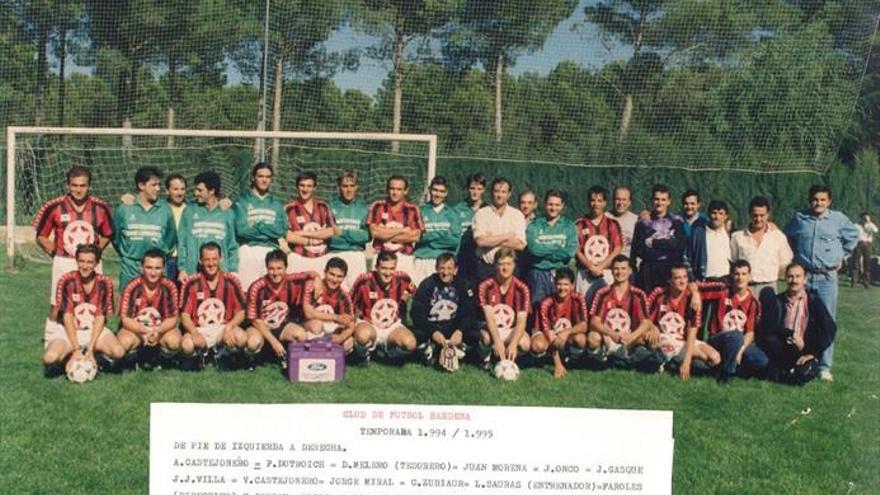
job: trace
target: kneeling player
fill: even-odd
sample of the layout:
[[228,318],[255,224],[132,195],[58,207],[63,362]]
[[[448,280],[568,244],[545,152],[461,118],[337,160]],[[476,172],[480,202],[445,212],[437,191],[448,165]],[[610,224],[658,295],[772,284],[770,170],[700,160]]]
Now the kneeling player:
[[467,281],[457,275],[457,267],[455,255],[450,252],[444,252],[437,257],[435,265],[436,272],[422,282],[416,292],[412,307],[412,316],[415,334],[420,346],[424,348],[428,360],[436,359],[437,364],[448,371],[457,371],[459,359],[464,356],[468,346],[475,345],[477,338],[474,322],[476,313],[474,292]]
[[695,359],[713,367],[720,365],[720,355],[712,346],[697,339],[697,330],[700,326],[700,313],[693,310],[690,305],[695,293],[688,284],[688,267],[681,263],[672,264],[668,286],[655,288],[648,298],[649,313],[654,323],[658,326],[660,333],[659,346],[667,361],[674,366],[678,366],[680,378],[687,380],[691,374],[692,363]]
[[178,304],[178,292],[173,281],[164,276],[165,262],[165,255],[162,250],[155,248],[146,251],[141,261],[141,275],[131,280],[123,290],[120,308],[121,329],[116,336],[133,362],[138,347],[148,352],[150,356],[144,356],[145,364],[151,365],[155,363],[156,349],[167,360],[174,356],[179,350],[181,335],[176,327],[179,313]]
[[329,337],[332,342],[342,346],[346,354],[350,354],[353,349],[354,341],[353,337],[355,326],[354,308],[350,296],[341,288],[347,274],[348,267],[345,261],[338,257],[332,257],[327,262],[324,272],[323,280],[307,282],[303,302],[303,309],[305,320],[303,327],[305,340],[311,340],[323,337]]
[[410,330],[402,324],[402,320],[405,314],[407,301],[415,291],[408,274],[397,271],[397,255],[386,251],[378,253],[374,270],[359,277],[351,290],[352,301],[360,316],[355,329],[355,352],[366,359],[368,351],[379,345],[384,346],[389,358],[399,358],[416,350],[416,338]]
[[582,295],[574,291],[575,275],[569,268],[562,268],[557,270],[554,277],[555,293],[543,299],[540,304],[540,314],[536,321],[536,331],[531,338],[531,349],[532,353],[539,356],[544,354],[549,349],[552,353],[555,378],[563,378],[566,374],[566,369],[561,355],[567,348],[573,348],[575,353],[581,353],[586,346],[587,325],[588,315],[586,303]]
[[659,343],[660,335],[648,317],[646,297],[643,291],[630,283],[631,267],[629,258],[623,255],[616,255],[611,264],[613,281],[612,285],[601,288],[595,294],[591,308],[591,327],[588,336],[588,345],[592,354],[610,358],[613,363],[626,367],[638,367],[646,360],[655,356],[654,350]]
[[48,376],[59,373],[63,362],[69,356],[68,366],[75,361],[84,358],[94,361],[96,352],[113,359],[121,359],[125,352],[114,335],[105,327],[106,316],[113,312],[113,285],[109,278],[97,273],[95,269],[100,261],[101,251],[96,244],[81,244],[76,248],[75,255],[77,270],[62,275],[57,284],[55,301],[59,324],[51,324],[46,327],[43,361]]
[[[203,356],[206,349],[213,349],[222,364],[224,358],[245,347],[246,335],[240,325],[245,317],[245,305],[238,279],[233,274],[221,271],[221,246],[210,240],[199,248],[200,268],[196,274],[188,278],[182,288],[180,320],[185,333],[181,340],[181,353],[187,357]],[[184,363],[189,368],[201,368],[201,359]]]
[[494,254],[494,275],[480,283],[478,289],[478,299],[482,310],[484,321],[480,335],[481,343],[481,354],[485,366],[489,365],[493,353],[498,360],[515,360],[519,354],[527,353],[530,349],[530,338],[525,332],[530,305],[530,292],[526,284],[514,276],[516,254],[514,250],[509,248],[501,248]]

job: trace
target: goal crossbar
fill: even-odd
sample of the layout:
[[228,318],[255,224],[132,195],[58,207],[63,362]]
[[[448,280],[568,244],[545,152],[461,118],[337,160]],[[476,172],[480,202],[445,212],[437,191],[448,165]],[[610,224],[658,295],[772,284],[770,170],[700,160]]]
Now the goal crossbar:
[[432,134],[380,133],[372,132],[334,132],[312,131],[253,131],[231,130],[204,130],[145,128],[94,128],[72,127],[22,126],[9,126],[6,130],[7,199],[6,212],[6,253],[8,266],[12,267],[14,262],[15,240],[15,221],[16,139],[18,135],[36,134],[47,135],[99,135],[122,136],[154,136],[197,137],[210,138],[215,137],[238,138],[342,140],[363,141],[401,141],[424,142],[428,144],[427,184],[436,174],[437,136]]

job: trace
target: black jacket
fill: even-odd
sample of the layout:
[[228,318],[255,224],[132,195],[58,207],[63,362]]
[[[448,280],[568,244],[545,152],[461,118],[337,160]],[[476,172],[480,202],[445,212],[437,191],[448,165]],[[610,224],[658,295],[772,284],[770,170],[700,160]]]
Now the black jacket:
[[[458,329],[462,331],[466,341],[471,341],[476,331],[476,299],[474,290],[467,281],[457,276],[449,286],[444,286],[436,272],[421,283],[416,292],[411,309],[411,314],[415,335],[419,343],[426,342],[435,331],[439,331],[448,338],[454,330]],[[440,318],[451,316],[447,314],[438,314],[435,310],[432,315],[432,310],[442,300],[449,301],[455,305],[456,309],[450,319],[444,320]]]

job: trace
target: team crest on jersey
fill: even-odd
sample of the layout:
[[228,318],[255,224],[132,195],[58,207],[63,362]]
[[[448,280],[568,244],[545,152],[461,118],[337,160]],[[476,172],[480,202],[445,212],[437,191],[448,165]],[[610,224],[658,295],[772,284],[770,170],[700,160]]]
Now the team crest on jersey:
[[63,232],[63,242],[65,251],[71,256],[75,256],[76,249],[80,245],[94,243],[95,239],[95,234],[94,227],[88,222],[81,220],[77,220],[67,224]]
[[59,220],[62,222],[69,222],[70,220],[70,215],[66,213],[59,215]]
[[198,326],[211,326],[220,325],[224,322],[225,310],[225,305],[220,299],[211,297],[205,300],[200,303],[197,309]]
[[147,306],[140,310],[137,314],[135,318],[137,321],[146,327],[150,328],[159,326],[161,322],[161,315],[157,309],[151,306]]
[[81,331],[87,330],[89,331],[93,329],[95,318],[96,320],[97,308],[94,304],[88,303],[82,303],[77,305],[76,305],[73,311],[76,328]]
[[433,304],[429,312],[428,319],[433,322],[447,322],[453,320],[457,313],[458,306],[454,301],[447,299],[440,299]]
[[742,332],[744,331],[747,318],[746,314],[742,311],[738,309],[734,309],[726,313],[722,323],[722,330],[736,330]]
[[555,321],[553,328],[553,332],[554,334],[562,331],[567,330],[572,328],[572,322],[568,318],[560,317]]
[[[331,334],[339,328],[339,324],[333,321],[322,321],[322,329],[325,334]],[[315,310],[321,313],[332,315],[336,314],[332,306],[328,304],[323,304],[316,307]]]
[[381,330],[389,329],[400,321],[399,314],[399,307],[397,302],[392,299],[386,298],[378,300],[372,307],[370,314],[370,320],[372,324]]
[[593,235],[587,239],[584,245],[584,253],[588,260],[589,260],[593,263],[600,263],[607,257],[610,251],[610,245],[607,239],[601,235]]
[[261,313],[262,318],[270,328],[275,329],[279,328],[287,319],[289,310],[288,305],[282,301],[277,301],[267,304],[265,300]]
[[607,327],[616,332],[625,334],[630,332],[631,328],[631,317],[627,312],[619,308],[613,308],[606,314],[604,323]]
[[509,305],[503,304],[495,304],[492,309],[496,324],[500,332],[503,329],[508,332],[512,330],[515,322],[516,313]]

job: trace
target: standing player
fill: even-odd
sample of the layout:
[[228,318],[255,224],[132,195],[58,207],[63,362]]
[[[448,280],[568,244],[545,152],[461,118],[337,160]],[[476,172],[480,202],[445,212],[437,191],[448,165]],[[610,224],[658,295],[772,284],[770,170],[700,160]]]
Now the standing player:
[[331,257],[327,262],[324,272],[323,280],[307,280],[303,304],[305,340],[328,336],[332,342],[341,346],[347,356],[353,351],[354,343],[354,334],[356,319],[354,315],[354,306],[350,297],[342,287],[348,268],[344,260],[338,257]]
[[421,215],[424,221],[425,230],[416,246],[414,268],[411,274],[413,285],[418,286],[425,279],[434,274],[437,256],[445,252],[455,252],[458,248],[461,237],[461,230],[458,212],[447,206],[445,202],[448,193],[447,182],[443,176],[437,176],[432,179],[430,186],[430,202],[422,205],[421,210]]
[[[204,350],[213,349],[221,364],[225,358],[244,348],[246,343],[246,333],[240,326],[245,317],[245,302],[238,280],[233,274],[222,270],[222,247],[215,242],[209,241],[199,246],[200,270],[186,280],[181,291],[181,326],[185,332],[181,340],[181,351],[183,355],[191,358],[197,355],[203,356]],[[196,370],[201,367],[201,358],[194,363],[190,360],[189,366],[195,365]]]
[[537,212],[537,198],[535,193],[530,189],[526,189],[519,194],[518,199],[518,206],[524,217],[527,224],[530,224],[538,218]]
[[315,197],[315,191],[317,187],[317,176],[311,172],[304,172],[296,177],[297,198],[287,203],[286,208],[288,225],[287,242],[293,247],[288,262],[288,271],[292,273],[297,272],[311,271],[318,272],[322,271],[326,262],[326,255],[330,239],[336,232],[335,224],[329,205],[322,200]]
[[649,314],[660,332],[659,346],[667,361],[677,368],[682,381],[690,378],[694,358],[713,367],[720,365],[720,355],[715,349],[706,343],[697,339],[697,331],[701,324],[700,312],[693,309],[691,300],[700,295],[688,284],[688,266],[680,261],[671,266],[667,287],[657,287],[650,294],[647,302]]
[[358,182],[357,175],[351,171],[344,171],[339,176],[337,180],[339,196],[331,200],[330,205],[338,231],[336,235],[331,238],[329,246],[331,255],[342,259],[346,262],[348,269],[343,285],[344,290],[349,290],[357,278],[366,271],[366,258],[364,254],[365,245],[370,239],[370,234],[366,225],[368,206],[357,198]]
[[221,250],[221,264],[219,268],[225,272],[235,272],[238,267],[238,244],[235,238],[235,216],[233,211],[220,207],[218,196],[221,189],[220,176],[211,170],[197,175],[194,180],[194,194],[196,203],[185,207],[179,226],[178,245],[179,278],[182,282],[190,275],[196,273],[202,246],[210,242],[215,243]]
[[[165,252],[157,248],[151,248],[144,253],[141,263],[141,275],[131,280],[125,287],[122,293],[120,308],[120,330],[117,335],[119,342],[133,361],[138,348],[157,352],[167,361],[176,355],[180,346],[181,335],[177,327],[179,312],[178,304],[179,300],[178,292],[175,283],[164,276],[165,264]],[[155,352],[149,352],[150,356],[143,356],[147,364],[154,364],[156,356]]]
[[[171,210],[174,221],[175,229],[179,229],[179,227],[183,212],[186,206],[186,180],[180,173],[175,173],[168,176],[165,181],[166,195],[166,200]],[[178,248],[176,244],[172,251],[168,254],[166,262],[166,276],[177,283],[179,274],[178,265]]]
[[266,274],[265,258],[267,254],[280,246],[287,247],[285,237],[287,230],[287,219],[283,203],[269,192],[273,179],[274,172],[272,167],[263,161],[253,166],[251,173],[251,188],[236,199],[234,207],[236,237],[239,245],[239,264],[237,274],[242,286],[248,288],[256,280]]
[[531,352],[537,356],[541,356],[549,349],[552,353],[555,378],[563,378],[567,372],[561,355],[567,348],[573,349],[576,355],[580,355],[587,346],[588,309],[584,298],[574,290],[575,274],[568,268],[560,268],[554,274],[555,292],[542,300],[539,307],[539,315],[536,319],[536,327],[530,343]]
[[44,337],[44,352],[42,357],[47,376],[53,376],[61,371],[61,366],[65,359],[70,356],[68,364],[84,357],[94,362],[96,352],[116,360],[123,358],[124,351],[114,335],[105,327],[106,317],[113,313],[113,285],[109,278],[97,273],[96,269],[101,257],[101,249],[95,244],[87,243],[78,245],[74,253],[77,268],[63,275],[58,279],[56,294],[58,319],[61,324],[47,327]]
[[700,211],[701,199],[698,192],[694,190],[688,190],[682,196],[682,211],[681,216],[683,221],[682,225],[686,239],[686,246],[684,254],[684,258],[691,270],[692,279],[696,281],[703,281],[705,277],[707,251],[706,244],[706,229],[710,220]]
[[483,207],[483,195],[485,191],[486,179],[483,174],[477,173],[467,177],[466,182],[467,196],[465,200],[454,207],[458,213],[461,226],[461,239],[458,251],[458,275],[473,284],[476,271],[475,264],[476,260],[474,254],[476,247],[474,240],[472,224],[474,216],[479,209]]
[[613,209],[605,214],[617,221],[620,227],[623,240],[623,246],[620,253],[632,259],[631,248],[635,226],[639,216],[630,211],[631,205],[631,191],[628,187],[622,186],[617,186],[613,192]]
[[170,254],[177,241],[177,232],[172,211],[167,204],[158,201],[162,174],[156,167],[146,166],[138,169],[135,175],[135,182],[138,192],[134,202],[130,204],[123,203],[118,206],[114,215],[115,221],[113,244],[120,258],[120,287],[126,288],[129,281],[139,276],[142,272],[144,255],[148,251],[157,249],[166,254]]
[[719,200],[711,200],[708,208],[710,216],[709,224],[705,230],[705,264],[700,263],[694,268],[697,279],[714,280],[720,280],[727,277],[730,273],[731,262],[732,258],[730,236],[727,226],[728,220],[728,206],[726,202]]
[[607,202],[607,194],[604,187],[593,185],[588,192],[590,211],[588,215],[577,220],[576,227],[579,243],[576,253],[578,268],[577,275],[576,290],[585,296],[587,303],[590,304],[596,291],[606,285],[612,283],[613,279],[610,269],[612,261],[623,250],[623,237],[620,226],[616,220],[605,214],[605,210]]
[[478,337],[475,324],[476,310],[474,293],[468,281],[458,276],[455,256],[450,251],[439,255],[436,259],[436,273],[427,278],[419,285],[414,298],[411,311],[415,335],[419,346],[424,346],[425,353],[429,361],[434,357],[440,366],[452,372],[456,370],[459,358],[463,357],[468,348],[476,344]]
[[557,270],[567,267],[574,256],[577,249],[577,232],[574,222],[562,215],[565,204],[561,191],[551,190],[545,194],[545,216],[538,218],[528,225],[526,234],[530,266],[526,273],[526,281],[531,293],[532,298],[531,303],[535,309],[548,296],[553,293],[555,288],[554,275]]
[[508,204],[512,186],[508,179],[500,177],[493,180],[492,185],[492,204],[481,208],[474,217],[473,226],[477,260],[475,273],[477,281],[482,281],[492,276],[495,255],[500,249],[505,248],[514,249],[515,255],[526,249],[526,222],[522,212]]
[[[406,178],[400,175],[392,175],[386,183],[387,199],[376,201],[371,205],[367,219],[370,233],[374,240],[373,246],[377,254],[382,253],[396,254],[397,264],[397,270],[410,276],[413,271],[414,261],[413,254],[415,247],[425,229],[419,208],[414,204],[407,201],[408,187],[408,182]],[[378,263],[378,257],[374,263]]]
[[485,366],[489,365],[493,354],[497,360],[515,360],[519,354],[529,353],[530,347],[530,339],[526,330],[531,298],[528,286],[514,276],[516,253],[511,247],[501,247],[494,252],[494,275],[480,283],[478,289],[478,299],[482,312],[482,318],[480,336],[480,353]]
[[745,260],[750,263],[752,274],[752,289],[754,294],[763,300],[765,288],[768,292],[768,297],[774,297],[777,291],[777,281],[784,273],[786,266],[791,262],[793,254],[786,238],[782,231],[770,222],[771,210],[769,200],[764,197],[758,196],[751,199],[749,205],[750,224],[744,229],[733,233],[731,237],[731,261]]
[[686,238],[682,219],[677,215],[672,214],[668,211],[670,203],[670,194],[667,186],[660,184],[652,187],[653,209],[649,217],[640,219],[635,228],[632,249],[634,257],[642,259],[638,274],[638,285],[647,291],[651,291],[656,287],[665,285],[671,266],[683,260],[686,243]]
[[408,274],[397,270],[397,256],[392,252],[382,251],[378,253],[373,271],[364,274],[357,279],[351,291],[351,299],[360,316],[355,329],[355,351],[358,356],[368,360],[368,353],[378,345],[383,347],[389,358],[401,358],[415,351],[417,344],[415,336],[403,323],[408,300],[415,291]]

